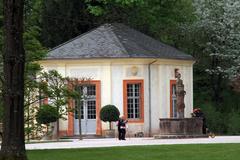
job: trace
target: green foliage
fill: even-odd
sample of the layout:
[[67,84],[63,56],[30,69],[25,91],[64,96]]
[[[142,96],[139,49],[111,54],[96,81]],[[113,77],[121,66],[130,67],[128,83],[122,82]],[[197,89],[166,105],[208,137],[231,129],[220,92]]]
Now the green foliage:
[[[218,106],[214,105],[216,104],[204,103],[202,101],[202,104],[197,106],[200,107],[202,109],[205,114],[207,125],[209,129],[215,133],[220,134],[224,134],[233,135],[240,134],[240,128],[239,123],[240,119],[239,104],[239,100],[235,101],[232,100],[232,98],[228,98],[226,101],[221,104],[222,105],[226,108],[223,111],[222,108],[224,107]],[[228,101],[232,101],[231,103]]]
[[203,30],[206,36],[206,39],[204,48],[204,52],[208,53],[210,57],[211,56],[213,64],[207,71],[211,74],[219,75],[224,76],[234,77],[240,74],[239,70],[240,54],[240,32],[239,34],[240,27],[239,23],[240,17],[240,12],[239,14],[240,6],[239,0],[195,0],[194,6],[195,6],[198,19],[196,22],[195,27],[199,29],[199,30]]
[[94,15],[97,16],[103,15],[104,13],[104,11],[101,7],[97,6],[90,6],[92,5],[88,6],[89,12]]
[[106,14],[109,10],[109,6],[118,6],[127,7],[132,6],[138,4],[144,4],[144,0],[101,0],[97,1],[93,0],[85,0],[85,4],[86,3],[88,7],[87,7],[90,13],[96,16],[98,16]]
[[213,131],[215,133],[222,134],[227,132],[226,129],[227,127],[226,126],[225,119],[226,121],[224,114],[220,113],[222,112],[217,111],[213,105],[209,104],[204,104],[201,109],[202,109],[204,113],[206,118],[207,126],[210,130],[211,131]]
[[147,26],[148,26],[149,34],[157,39],[161,40],[161,41],[175,46],[178,48],[180,47],[179,44],[182,40],[185,35],[183,37],[181,34],[181,29],[182,31],[181,25],[186,24],[190,24],[194,21],[195,17],[192,15],[193,11],[192,2],[188,0],[180,0],[176,1],[170,0],[163,0],[159,1],[153,0],[147,0],[141,7],[137,7],[139,8],[137,13],[138,25]]
[[130,5],[135,3],[142,4],[143,4],[145,0],[98,0],[97,2],[94,0],[85,0],[86,3],[93,5],[99,4],[103,4],[106,5],[110,3],[114,3],[122,5]]
[[239,126],[240,118],[240,112],[238,111],[234,111],[234,110],[230,113],[229,114],[229,115],[227,123],[227,127],[228,127],[227,129],[229,134],[238,135],[240,134],[240,124]]
[[[222,134],[235,134],[239,131],[237,125],[239,122],[237,117],[240,106],[239,98],[239,94],[230,89],[229,85],[229,81],[226,77],[226,75],[235,74],[231,69],[239,67],[235,60],[239,59],[239,27],[238,22],[240,17],[239,12],[239,1],[235,0],[223,1],[225,0],[195,0],[194,4],[196,11],[196,19],[194,23],[189,25],[185,25],[184,33],[185,37],[183,40],[182,46],[196,58],[196,62],[194,68],[194,105],[203,108],[207,118],[208,127],[215,132]],[[234,56],[236,59],[232,59]]]
[[42,7],[41,18],[40,16],[42,29],[41,36],[41,42],[47,47],[54,47],[60,44],[65,42],[70,39],[79,35],[82,33],[86,32],[90,29],[97,26],[98,24],[95,16],[89,12],[87,3],[86,5],[84,1],[85,0],[73,0],[69,1],[63,0],[46,0],[48,1],[43,1]]
[[36,61],[40,60],[45,56],[47,52],[45,48],[43,47],[38,38],[40,33],[40,28],[36,26],[27,25],[26,30],[23,36],[24,40],[24,44],[26,56],[25,73],[24,80],[25,86],[24,95],[25,117],[25,135],[27,136],[27,140],[36,136],[36,132],[38,131],[39,127],[40,126],[36,124],[35,119],[35,110],[34,105],[36,105],[41,100],[38,94],[39,88],[39,83],[37,80],[36,75],[41,71],[41,67],[40,66]]
[[4,116],[3,111],[3,105],[1,99],[0,100],[0,123],[1,123],[4,117],[2,116]]
[[[25,73],[24,77],[25,85],[25,94],[24,92],[25,99],[24,103],[25,109],[25,130],[26,135],[30,135],[30,134],[34,135],[32,132],[36,126],[35,127],[34,116],[35,116],[33,112],[28,112],[30,105],[35,103],[39,100],[39,96],[35,96],[31,93],[37,93],[38,86],[35,78],[37,73],[41,70],[40,65],[35,62],[41,59],[45,56],[47,52],[45,48],[41,44],[39,36],[40,36],[41,29],[39,25],[39,12],[41,8],[40,3],[42,2],[38,0],[25,0],[24,15],[24,31],[23,36],[25,53],[26,53]],[[0,104],[2,101],[2,85],[4,85],[3,72],[3,64],[2,59],[3,61],[2,49],[0,51]],[[4,34],[3,29],[3,14],[2,16],[3,1],[1,1],[0,4],[0,48],[4,48],[3,47],[3,38]],[[3,116],[3,107],[1,103],[0,106],[1,106],[0,113],[0,120]],[[32,113],[30,114],[27,113]]]
[[63,77],[62,75],[55,70],[49,70],[51,71],[41,73],[39,78],[40,78],[42,89],[42,93],[44,97],[48,97],[51,102],[51,105],[57,108],[58,113],[60,118],[63,118],[63,115],[66,115],[68,112],[67,105],[69,98],[73,95],[71,91],[69,89],[67,85],[68,81],[68,78]]
[[117,107],[113,105],[107,105],[103,107],[102,107],[100,111],[100,119],[105,122],[108,122],[117,121],[119,118],[120,113]]
[[44,124],[46,125],[52,122],[56,122],[58,120],[59,116],[58,112],[56,108],[57,107],[54,107],[50,105],[44,105],[40,106],[40,107],[36,115],[36,121],[40,124]]

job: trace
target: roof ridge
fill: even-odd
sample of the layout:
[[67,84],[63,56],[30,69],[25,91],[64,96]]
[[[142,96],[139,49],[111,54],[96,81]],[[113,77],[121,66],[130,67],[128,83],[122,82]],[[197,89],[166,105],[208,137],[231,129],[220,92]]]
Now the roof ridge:
[[120,40],[116,33],[115,33],[113,28],[111,28],[112,27],[117,27],[114,25],[119,24],[125,25],[121,23],[108,23],[109,26],[110,24],[110,26],[111,31],[113,34],[115,38],[121,46],[121,49],[125,51],[125,54],[126,52],[128,56],[128,52],[124,46],[124,45]]

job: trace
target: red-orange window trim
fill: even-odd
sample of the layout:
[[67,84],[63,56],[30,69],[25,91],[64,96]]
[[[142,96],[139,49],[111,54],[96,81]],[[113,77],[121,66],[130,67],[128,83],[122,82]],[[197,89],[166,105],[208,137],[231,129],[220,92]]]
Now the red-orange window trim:
[[173,85],[176,85],[176,80],[170,80],[170,118],[174,117],[173,116],[173,112],[172,103],[172,97]]
[[129,123],[143,123],[144,121],[144,80],[135,79],[133,80],[123,80],[123,109],[124,115],[127,119],[128,112],[127,111],[127,84],[140,84],[138,83],[142,84],[139,86],[141,86],[140,91],[140,119],[129,119]]
[[[96,129],[96,135],[101,135],[102,133],[102,127],[100,117],[101,101],[101,88],[100,84],[101,84],[99,80],[92,80],[91,79],[90,84],[92,84],[96,85],[96,126],[97,124]],[[68,128],[67,135],[69,136],[73,136],[74,134],[74,114],[73,112],[69,112],[68,115]],[[73,99],[71,99],[68,104],[70,109],[74,107],[73,103]]]

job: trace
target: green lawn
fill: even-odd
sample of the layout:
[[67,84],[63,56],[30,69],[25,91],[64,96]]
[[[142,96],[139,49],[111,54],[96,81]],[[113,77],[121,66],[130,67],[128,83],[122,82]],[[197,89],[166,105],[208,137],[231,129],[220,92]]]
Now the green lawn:
[[169,145],[147,146],[143,146],[121,147],[101,148],[81,149],[74,149],[52,150],[41,150],[27,151],[28,156],[29,160],[240,160],[240,144],[200,144],[195,145]]

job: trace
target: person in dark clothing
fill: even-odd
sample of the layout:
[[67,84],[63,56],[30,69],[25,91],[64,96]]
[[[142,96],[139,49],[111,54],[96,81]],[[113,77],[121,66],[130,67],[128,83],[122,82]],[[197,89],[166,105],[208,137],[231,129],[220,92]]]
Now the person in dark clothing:
[[119,140],[127,140],[125,139],[126,131],[126,123],[129,121],[125,120],[124,116],[123,116],[121,117],[120,117],[117,123],[119,136],[118,135]]

